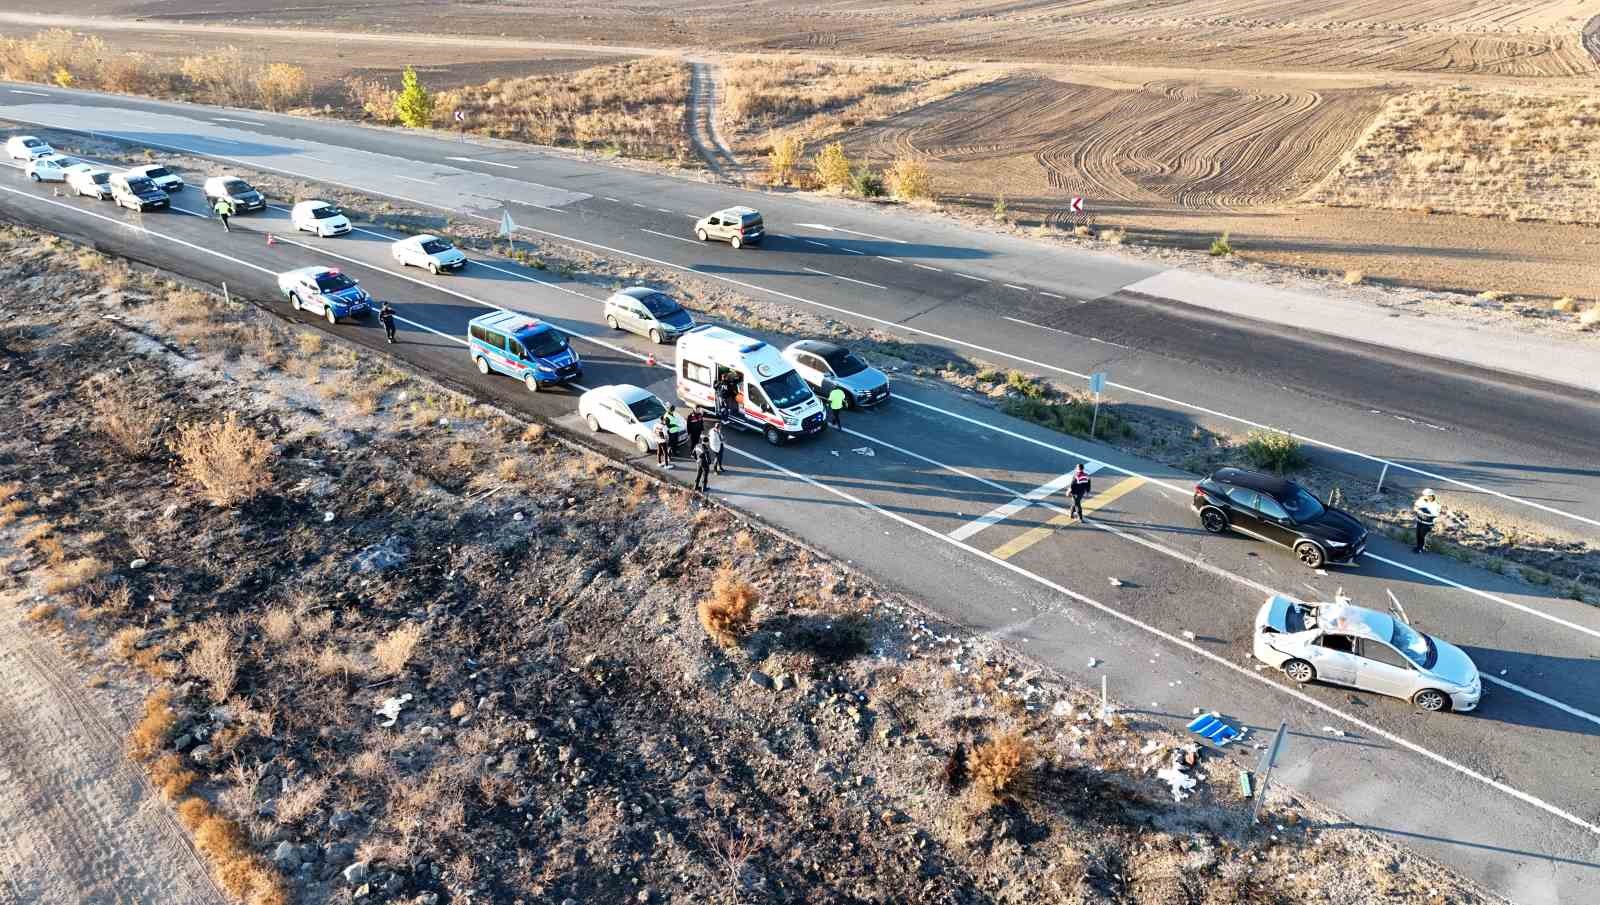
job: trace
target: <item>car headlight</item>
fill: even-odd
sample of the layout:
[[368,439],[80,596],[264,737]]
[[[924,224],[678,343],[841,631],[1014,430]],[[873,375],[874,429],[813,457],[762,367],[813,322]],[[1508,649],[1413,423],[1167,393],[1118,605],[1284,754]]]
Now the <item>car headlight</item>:
[[1333,541],[1327,541],[1328,546],[1331,548],[1344,548],[1350,546],[1349,542]]
[[535,364],[537,370],[547,372],[552,372],[556,369],[550,365],[543,362],[539,362]]

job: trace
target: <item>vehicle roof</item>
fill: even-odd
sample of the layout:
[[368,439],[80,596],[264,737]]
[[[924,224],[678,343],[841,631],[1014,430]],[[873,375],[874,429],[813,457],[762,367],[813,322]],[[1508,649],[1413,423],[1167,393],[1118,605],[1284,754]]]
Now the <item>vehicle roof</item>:
[[634,403],[655,396],[651,392],[635,385],[629,384],[617,384],[598,388],[600,391],[605,391],[614,398],[626,405],[630,405]]
[[144,164],[132,166],[127,168],[128,172],[138,173],[143,174],[150,170],[158,168],[165,168],[165,164]]
[[81,171],[93,173],[96,172],[109,172],[101,168],[85,162],[80,162],[66,169],[70,171]]
[[793,350],[802,351],[826,357],[846,350],[844,346],[832,342],[821,340],[801,340],[791,344],[788,348]]
[[308,199],[296,203],[295,207],[334,206],[332,202],[318,199]]
[[1387,643],[1394,633],[1394,618],[1388,614],[1347,603],[1326,603],[1316,608],[1317,627],[1323,631],[1357,636]]
[[314,276],[326,273],[335,273],[340,271],[335,268],[314,265],[293,269],[284,273],[289,274],[293,274],[307,276]]
[[35,158],[35,162],[72,159],[70,156],[59,152],[56,152]]
[[639,286],[619,290],[617,294],[625,295],[635,299],[641,300],[652,295],[668,295],[665,292],[647,287]]
[[398,241],[411,242],[419,244],[426,241],[440,239],[439,236],[432,234],[417,234]]
[[501,310],[482,315],[471,319],[471,324],[493,329],[499,332],[513,335],[537,328],[554,329],[537,318],[516,312]]
[[7,140],[10,142],[22,142],[30,140],[38,141],[42,141],[42,140],[33,135],[17,135]]
[[1217,469],[1210,477],[1214,480],[1267,493],[1276,497],[1286,495],[1299,486],[1292,480],[1231,467]]
[[741,216],[749,214],[754,214],[759,215],[759,211],[753,208],[746,206],[731,206],[718,211],[713,215],[736,214]]

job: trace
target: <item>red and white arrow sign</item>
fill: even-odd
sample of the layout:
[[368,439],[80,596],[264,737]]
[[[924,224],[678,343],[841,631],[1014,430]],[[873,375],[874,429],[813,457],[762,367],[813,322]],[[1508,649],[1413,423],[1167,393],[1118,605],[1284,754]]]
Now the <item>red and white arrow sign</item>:
[[1082,212],[1084,208],[1082,196],[1075,196],[1071,198],[1070,209],[1074,212]]

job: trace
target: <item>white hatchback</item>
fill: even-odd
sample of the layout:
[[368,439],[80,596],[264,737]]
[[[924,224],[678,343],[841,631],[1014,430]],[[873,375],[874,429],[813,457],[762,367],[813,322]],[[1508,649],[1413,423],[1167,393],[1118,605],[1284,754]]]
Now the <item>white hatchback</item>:
[[81,163],[81,161],[64,155],[51,154],[33,159],[25,164],[24,171],[29,178],[37,182],[64,182],[67,177],[67,171]]
[[434,235],[422,234],[395,241],[391,247],[393,259],[401,265],[422,267],[435,274],[448,270],[458,270],[464,268],[467,262],[466,256],[448,240]]
[[69,168],[66,172],[66,182],[75,195],[93,197],[99,200],[105,200],[113,197],[110,183],[111,173],[107,170],[95,167],[89,164],[79,164]]
[[49,144],[34,136],[23,135],[10,138],[6,143],[6,151],[11,160],[30,160],[34,158],[54,154],[54,150]]
[[351,223],[339,207],[329,202],[318,200],[299,201],[291,211],[291,220],[297,230],[310,232],[320,237],[327,237],[341,235],[351,231]]

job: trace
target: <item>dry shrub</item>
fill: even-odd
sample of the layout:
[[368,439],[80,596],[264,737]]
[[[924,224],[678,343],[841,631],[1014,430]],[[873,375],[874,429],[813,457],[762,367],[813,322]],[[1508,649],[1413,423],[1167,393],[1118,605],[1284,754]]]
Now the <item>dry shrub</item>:
[[737,552],[744,553],[750,553],[755,551],[757,547],[756,541],[754,536],[750,531],[744,530],[738,533],[734,539],[734,547]]
[[253,429],[240,423],[236,413],[230,413],[223,420],[185,425],[179,429],[179,436],[172,447],[180,459],[182,472],[200,487],[205,498],[220,506],[232,506],[247,501],[271,486],[270,462],[272,455],[272,445]]
[[992,800],[999,800],[1015,796],[1025,790],[1030,779],[1035,755],[1033,745],[1019,732],[1013,731],[985,741],[975,746],[967,762],[967,768],[973,787]]
[[298,629],[302,638],[309,639],[317,638],[328,632],[331,628],[333,620],[333,615],[330,611],[317,614],[308,614],[298,617]]
[[1346,271],[1343,277],[1343,282],[1347,285],[1358,285],[1364,282],[1366,276],[1361,270],[1351,269]]
[[177,818],[182,826],[191,833],[195,832],[213,813],[212,808],[206,800],[198,797],[189,797],[179,804],[176,810]]
[[145,701],[143,714],[130,733],[128,741],[129,754],[136,760],[149,760],[164,748],[177,721],[177,717],[171,706],[172,694],[170,690],[160,688],[153,692]]
[[281,644],[293,639],[297,627],[295,614],[287,608],[280,606],[275,606],[269,608],[258,620],[263,633],[272,643]]
[[326,796],[328,789],[327,779],[317,778],[300,782],[278,796],[276,803],[277,807],[276,819],[280,825],[291,826],[315,814]]
[[1574,298],[1570,297],[1563,297],[1552,302],[1551,308],[1554,311],[1562,313],[1569,313],[1577,310],[1578,304]]
[[918,159],[910,157],[900,157],[894,163],[888,175],[891,190],[896,198],[905,201],[932,199],[933,194],[932,179],[925,163]]
[[111,566],[103,560],[93,557],[82,557],[53,568],[53,575],[45,584],[45,592],[53,595],[71,592],[111,572]]
[[186,661],[189,670],[208,684],[211,700],[220,703],[226,701],[233,689],[238,670],[238,657],[230,650],[232,636],[225,624],[219,618],[212,618],[189,633],[196,647],[187,654]]
[[298,66],[282,63],[271,63],[263,70],[256,81],[262,103],[268,110],[282,110],[305,102],[310,92],[310,84],[304,69]]
[[138,651],[137,645],[145,638],[146,630],[136,626],[128,626],[115,633],[110,642],[112,651],[118,658],[126,661],[132,659]]
[[842,142],[834,142],[825,146],[815,159],[813,165],[817,179],[824,188],[843,190],[850,187],[853,168]]
[[152,782],[159,789],[166,800],[173,801],[186,793],[199,778],[197,773],[185,767],[182,757],[175,753],[167,753],[152,763],[149,769]]
[[546,429],[543,425],[537,424],[529,424],[522,433],[520,438],[523,442],[530,443],[534,443],[538,442],[544,438],[546,433]]
[[59,607],[52,603],[40,603],[31,608],[24,616],[25,621],[36,624],[41,624],[57,619],[59,612]]
[[347,678],[352,675],[361,675],[364,671],[364,667],[356,658],[334,645],[329,645],[319,650],[311,663],[317,673],[324,676],[343,676]]
[[373,655],[382,673],[386,675],[399,675],[405,668],[423,634],[422,627],[411,622],[397,628],[374,646]]
[[771,180],[776,185],[787,185],[793,176],[796,167],[804,155],[805,143],[799,136],[785,132],[776,132],[771,134],[768,141],[769,152],[768,161]]
[[697,607],[697,613],[700,623],[709,636],[724,647],[735,647],[751,627],[753,611],[759,597],[754,587],[740,578],[731,568],[722,568],[714,579],[710,596],[700,601]]

